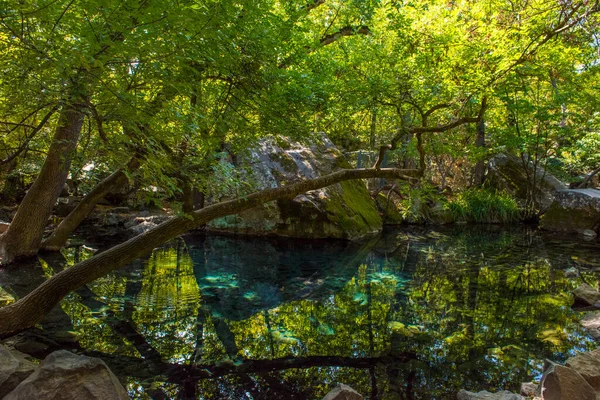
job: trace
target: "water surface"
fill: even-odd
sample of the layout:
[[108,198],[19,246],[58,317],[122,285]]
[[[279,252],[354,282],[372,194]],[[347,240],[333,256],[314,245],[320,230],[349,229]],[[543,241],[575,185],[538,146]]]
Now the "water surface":
[[[576,352],[594,347],[577,322],[579,316],[571,310],[569,291],[584,280],[596,285],[593,269],[600,264],[600,243],[525,229],[508,230],[497,227],[458,226],[451,228],[408,228],[393,230],[361,243],[197,235],[184,236],[153,252],[149,257],[100,279],[66,298],[53,318],[40,326],[58,342],[68,336],[75,342],[78,352],[102,357],[125,384],[133,398],[264,399],[320,399],[339,381],[350,385],[370,399],[451,399],[459,389],[518,390],[519,383],[539,376],[544,358],[562,361]],[[40,255],[41,270],[46,277],[93,254],[88,247],[74,247],[57,256]],[[0,275],[0,297],[20,297],[19,277]],[[564,270],[573,266],[584,272],[581,279],[565,279]]]

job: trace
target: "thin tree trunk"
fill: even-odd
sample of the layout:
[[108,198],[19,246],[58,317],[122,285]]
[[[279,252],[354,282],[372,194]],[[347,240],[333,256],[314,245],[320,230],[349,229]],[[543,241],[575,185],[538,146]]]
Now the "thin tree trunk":
[[[71,161],[76,149],[84,118],[83,110],[86,97],[75,93],[71,97],[70,102],[63,107],[48,154],[40,173],[22,201],[15,216],[8,229],[0,238],[0,264],[10,263],[16,258],[36,255],[39,248],[47,221],[65,183],[68,175]],[[75,86],[74,91],[79,90]]]
[[[485,163],[483,160],[479,160],[475,165],[474,178],[474,185],[478,187],[482,186],[484,182],[485,176]],[[475,146],[478,148],[485,148],[485,122],[483,116],[477,124],[476,131],[476,135]]]
[[[127,183],[127,175],[123,169],[118,169],[99,183],[93,190],[89,192],[68,216],[64,218],[51,235],[43,241],[41,246],[44,250],[57,251],[65,245],[69,236],[89,214],[99,202],[109,193]],[[141,164],[138,158],[134,156],[129,162],[126,168],[130,172],[135,171]]]
[[417,175],[418,171],[389,168],[390,169],[364,169],[342,170],[318,178],[276,188],[266,189],[241,198],[211,205],[183,216],[174,217],[154,228],[106,251],[81,262],[49,279],[25,297],[14,303],[0,308],[0,337],[6,337],[34,325],[55,305],[70,292],[131,262],[167,241],[216,218],[238,213],[268,202],[285,198],[293,198],[299,194],[318,189],[347,180],[376,178],[397,179],[407,180]]

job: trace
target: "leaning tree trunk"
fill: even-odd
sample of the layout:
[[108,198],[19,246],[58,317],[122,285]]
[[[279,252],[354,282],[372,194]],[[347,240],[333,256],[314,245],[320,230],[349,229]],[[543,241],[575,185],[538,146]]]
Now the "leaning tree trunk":
[[[95,186],[93,190],[88,193],[69,215],[65,217],[49,237],[43,241],[41,246],[44,250],[57,251],[61,249],[66,243],[69,236],[89,214],[94,208],[107,194],[113,191],[127,182],[127,176],[123,169],[118,169]],[[129,161],[126,169],[130,172],[138,169],[141,163],[136,156]]]
[[294,197],[305,192],[318,189],[343,181],[355,179],[383,178],[390,179],[409,179],[418,175],[418,171],[391,169],[366,169],[342,170],[317,178],[282,187],[266,189],[244,197],[211,205],[183,216],[174,217],[154,228],[127,241],[80,263],[53,276],[25,297],[12,304],[0,308],[0,338],[8,336],[33,326],[63,298],[70,292],[131,262],[171,239],[217,218],[238,213],[270,201]]
[[18,210],[7,231],[0,238],[0,264],[7,264],[17,258],[35,255],[39,248],[47,221],[66,181],[69,171],[71,160],[76,149],[84,118],[83,108],[84,98],[80,95],[71,97],[71,102],[65,105],[61,111],[59,119],[47,157],[37,178],[20,204]]
[[[478,160],[475,166],[474,177],[473,182],[475,186],[479,187],[483,185],[485,177],[485,170],[486,166],[484,160]],[[476,129],[476,139],[475,144],[477,148],[485,148],[485,122],[483,116],[478,122]]]

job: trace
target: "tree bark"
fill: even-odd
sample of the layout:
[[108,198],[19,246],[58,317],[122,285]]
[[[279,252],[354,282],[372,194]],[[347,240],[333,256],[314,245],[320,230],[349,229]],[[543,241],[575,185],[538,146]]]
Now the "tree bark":
[[[64,218],[58,226],[50,236],[42,242],[41,248],[45,250],[54,251],[60,250],[66,243],[69,236],[89,214],[93,210],[97,203],[103,199],[108,194],[127,182],[127,175],[123,169],[118,169],[99,183],[93,190],[89,192],[68,216]],[[134,156],[129,162],[126,168],[129,171],[135,171],[141,164],[138,158]]]
[[[485,177],[485,170],[486,166],[484,160],[478,160],[475,166],[474,177],[473,182],[475,186],[479,187],[483,185]],[[485,122],[483,116],[477,124],[476,131],[476,137],[475,144],[477,148],[481,148],[485,147]]]
[[84,118],[83,110],[86,97],[75,93],[78,89],[76,85],[68,103],[63,106],[49,151],[40,173],[22,201],[15,216],[8,229],[0,238],[0,264],[10,263],[17,258],[35,255],[39,248],[47,221],[65,183],[68,175],[71,161],[76,149]]
[[407,180],[417,175],[416,170],[388,169],[363,169],[341,170],[318,178],[276,188],[266,189],[241,198],[211,205],[183,216],[174,217],[154,228],[125,242],[80,263],[53,276],[25,297],[0,309],[0,338],[9,336],[34,325],[65,296],[72,291],[102,276],[131,262],[171,239],[219,217],[235,214],[268,202],[285,198],[292,198],[301,193],[322,188],[345,180],[376,178],[399,179]]

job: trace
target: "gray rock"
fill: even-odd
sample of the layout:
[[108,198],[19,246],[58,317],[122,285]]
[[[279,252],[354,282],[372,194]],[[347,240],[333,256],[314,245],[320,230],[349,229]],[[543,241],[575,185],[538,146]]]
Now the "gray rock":
[[575,299],[575,305],[587,307],[588,306],[594,306],[600,302],[600,293],[594,288],[587,284],[582,284],[573,291],[574,301]]
[[349,386],[341,383],[337,383],[339,384],[327,394],[322,400],[363,400],[363,396],[357,392]]
[[36,367],[33,363],[27,360],[25,355],[15,350],[10,350],[0,345],[0,398],[4,397],[14,389],[24,380],[33,373]]
[[528,397],[534,397],[536,394],[539,385],[533,382],[525,382],[521,384],[520,394],[523,396]]
[[597,235],[597,234],[594,230],[588,229],[584,229],[586,230],[583,230],[582,234],[587,237],[591,238],[595,238]]
[[[515,156],[506,154],[501,154],[494,157],[490,162],[488,166],[488,173],[486,177],[486,184],[499,190],[504,190],[510,193],[516,198],[522,201],[526,201],[530,190],[529,176],[533,176],[534,170],[530,164],[529,168],[529,172],[521,159]],[[558,190],[566,189],[567,186],[542,168],[539,165],[535,170],[537,177],[538,184],[535,192],[534,199],[542,210],[546,210],[552,203],[554,199],[554,193]]]
[[128,399],[127,393],[118,380],[101,359],[79,356],[64,350],[59,350],[47,356],[41,364],[39,369],[22,382],[10,393],[3,400],[24,400],[35,399],[42,400],[49,399],[74,400],[87,399],[91,400]]
[[596,391],[600,391],[600,349],[594,351],[580,354],[567,360],[564,366],[571,368],[584,378]]
[[593,387],[578,373],[573,369],[547,361],[545,371],[540,386],[541,395],[544,400],[596,400],[596,393]]
[[542,215],[539,226],[546,230],[555,231],[589,233],[594,232],[594,236],[600,223],[600,190],[592,189],[569,189],[567,190],[560,190],[556,192],[554,200],[549,209]]
[[[382,220],[363,181],[346,181],[335,185],[299,195],[294,198],[271,202],[236,215],[228,216],[211,221],[207,226],[209,230],[251,234],[272,234],[291,237],[356,239],[380,231],[382,227]],[[282,186],[298,181],[316,178],[343,168],[350,168],[349,164],[342,154],[325,135],[316,135],[310,143],[305,144],[294,142],[287,138],[271,137],[263,139],[245,156],[239,156],[235,170],[246,171],[244,180],[252,183],[252,191]],[[238,197],[238,193],[225,191],[219,188],[220,192],[206,193],[213,202]],[[234,168],[225,166],[221,169],[225,171]]]
[[457,397],[458,400],[523,400],[524,398],[520,395],[507,391],[502,391],[493,393],[486,391],[481,391],[476,393],[467,391],[463,389],[458,392]]
[[580,276],[579,272],[576,268],[572,267],[565,270],[565,277],[568,278],[576,278]]
[[600,339],[600,311],[594,311],[592,312],[587,312],[581,320],[580,323],[585,329],[589,335],[596,339]]

